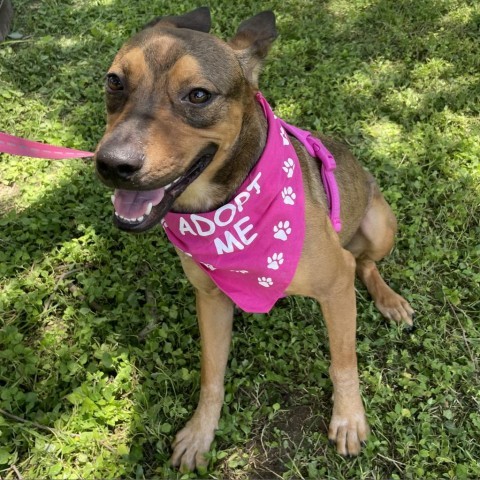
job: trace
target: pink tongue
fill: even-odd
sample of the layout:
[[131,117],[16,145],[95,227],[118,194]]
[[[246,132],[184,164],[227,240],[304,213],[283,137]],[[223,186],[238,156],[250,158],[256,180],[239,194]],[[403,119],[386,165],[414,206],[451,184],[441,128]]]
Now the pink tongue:
[[154,206],[159,204],[163,198],[164,194],[164,188],[147,191],[135,191],[116,189],[115,192],[114,208],[118,215],[130,219],[140,218],[144,215],[150,202]]

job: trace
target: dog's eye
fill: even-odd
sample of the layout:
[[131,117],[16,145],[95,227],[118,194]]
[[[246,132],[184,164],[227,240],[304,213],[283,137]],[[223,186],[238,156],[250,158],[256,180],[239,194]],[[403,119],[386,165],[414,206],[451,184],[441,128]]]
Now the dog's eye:
[[188,95],[188,99],[190,103],[198,105],[203,104],[209,101],[212,97],[211,93],[206,90],[202,89],[193,89]]
[[108,90],[110,91],[114,91],[114,92],[123,90],[123,84],[120,78],[115,74],[108,74],[107,76],[106,85]]

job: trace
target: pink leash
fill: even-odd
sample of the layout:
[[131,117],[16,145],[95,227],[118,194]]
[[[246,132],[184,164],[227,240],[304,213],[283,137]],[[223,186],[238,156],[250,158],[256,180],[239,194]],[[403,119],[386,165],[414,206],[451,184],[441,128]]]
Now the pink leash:
[[5,153],[15,155],[24,156],[47,159],[64,159],[73,158],[92,157],[94,153],[67,148],[49,145],[38,142],[28,140],[4,133],[5,132],[0,132],[0,153]]
[[[302,142],[310,155],[319,159],[322,165],[321,173],[327,196],[330,205],[330,217],[333,227],[336,232],[340,231],[342,227],[340,216],[340,197],[337,184],[334,173],[336,166],[334,158],[322,143],[308,132],[288,124],[282,121],[284,128]],[[28,140],[4,133],[0,131],[0,153],[6,153],[14,155],[25,156],[47,159],[60,159],[93,157],[93,153],[85,151],[50,145]]]
[[337,182],[335,176],[336,163],[333,156],[320,140],[312,136],[310,132],[298,128],[288,124],[282,120],[282,124],[287,131],[303,143],[307,151],[312,157],[316,157],[321,163],[321,175],[330,209],[330,219],[333,227],[336,232],[340,232],[342,228],[342,224],[340,214],[340,195]]

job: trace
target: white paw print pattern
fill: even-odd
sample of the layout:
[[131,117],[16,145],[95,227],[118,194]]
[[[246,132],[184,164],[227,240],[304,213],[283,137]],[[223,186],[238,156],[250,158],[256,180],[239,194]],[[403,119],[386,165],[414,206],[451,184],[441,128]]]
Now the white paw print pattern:
[[161,222],[161,224],[164,229],[168,228],[168,227],[167,223],[165,219],[162,219]]
[[283,253],[275,253],[270,257],[268,257],[267,262],[267,267],[273,270],[278,270],[281,264],[282,265],[284,261]]
[[294,205],[295,203],[296,195],[293,190],[292,187],[288,186],[290,187],[284,187],[282,191],[282,195],[284,203],[287,205]]
[[229,270],[234,273],[246,274],[250,273],[246,270]]
[[292,230],[290,226],[290,222],[288,220],[283,222],[279,222],[278,224],[273,227],[274,235],[275,238],[283,241],[287,241],[288,240],[288,236],[291,234]]
[[283,170],[287,173],[287,178],[292,178],[294,171],[295,165],[293,159],[289,158],[284,162]]
[[290,145],[290,143],[287,135],[283,127],[280,127],[280,132],[282,137],[283,145],[286,146]]
[[271,278],[269,277],[258,277],[258,282],[260,285],[265,287],[268,288],[273,285],[273,282]]

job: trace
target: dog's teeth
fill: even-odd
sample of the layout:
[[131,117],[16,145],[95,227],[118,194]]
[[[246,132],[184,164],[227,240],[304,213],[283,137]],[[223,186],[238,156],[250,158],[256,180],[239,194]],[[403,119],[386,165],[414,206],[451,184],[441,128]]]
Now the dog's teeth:
[[147,206],[147,208],[144,215],[147,216],[150,214],[153,207],[153,206],[152,202],[149,202]]
[[112,195],[111,198],[112,204],[116,203],[115,202],[115,195]]
[[134,224],[141,222],[144,220],[146,215],[142,215],[141,217],[135,218],[128,218],[123,216],[119,214],[115,211],[115,216],[125,223]]

